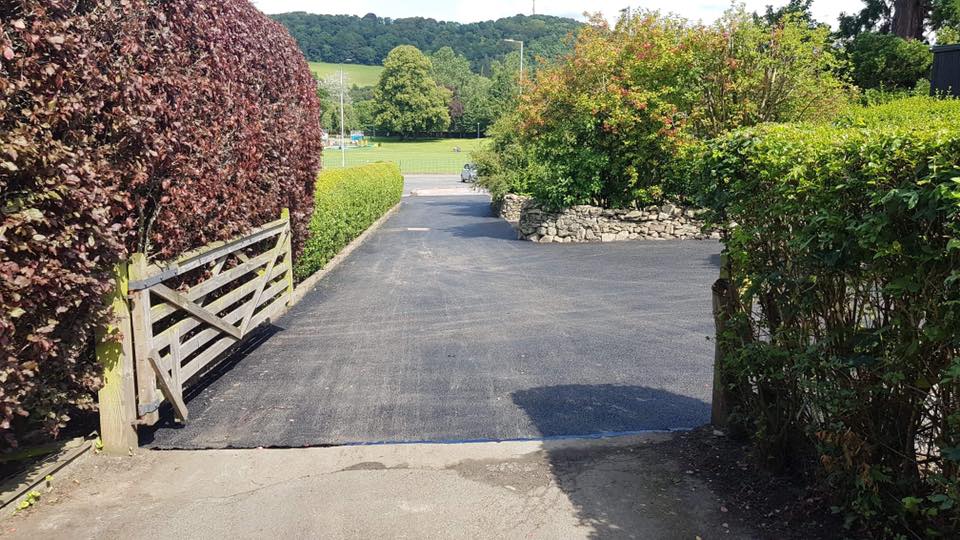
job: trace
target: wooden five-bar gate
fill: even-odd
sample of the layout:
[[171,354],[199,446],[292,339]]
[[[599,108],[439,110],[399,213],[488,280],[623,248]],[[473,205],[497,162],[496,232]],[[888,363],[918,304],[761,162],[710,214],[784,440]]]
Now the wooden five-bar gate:
[[293,292],[290,214],[285,210],[281,218],[234,240],[212,244],[167,263],[149,263],[143,254],[136,254],[117,270],[117,289],[111,299],[115,326],[104,330],[115,337],[100,335],[97,355],[105,367],[105,384],[100,393],[101,439],[106,451],[116,453],[126,452],[137,446],[137,426],[157,424],[161,404],[168,401],[178,421],[187,422],[188,411],[183,399],[184,391],[218,360],[259,326],[284,312]]

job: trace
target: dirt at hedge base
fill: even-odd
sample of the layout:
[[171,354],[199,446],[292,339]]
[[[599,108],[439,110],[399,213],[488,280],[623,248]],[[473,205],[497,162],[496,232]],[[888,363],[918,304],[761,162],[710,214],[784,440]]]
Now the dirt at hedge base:
[[843,538],[859,538],[858,534],[843,528],[842,518],[831,511],[827,494],[810,485],[810,477],[777,475],[763,469],[754,456],[749,443],[731,438],[709,426],[681,434],[669,444],[676,445],[677,456],[687,468],[686,472],[703,480],[724,503],[723,510],[730,514],[731,520],[749,524],[761,531],[763,538],[813,540]]

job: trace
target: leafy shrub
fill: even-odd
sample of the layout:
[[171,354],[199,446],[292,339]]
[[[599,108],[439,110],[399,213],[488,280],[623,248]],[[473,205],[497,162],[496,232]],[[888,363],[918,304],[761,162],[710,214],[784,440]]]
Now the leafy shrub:
[[682,74],[691,62],[681,49],[686,30],[678,20],[650,15],[622,21],[613,32],[602,19],[596,19],[580,33],[572,52],[555,67],[540,71],[534,88],[521,97],[519,109],[519,140],[529,154],[528,160],[545,168],[547,173],[529,186],[534,197],[554,206],[585,204],[624,206],[636,200],[655,200],[664,197],[660,185],[663,167],[669,162],[682,133],[678,103],[683,101]]
[[836,75],[844,65],[834,50],[829,28],[819,25],[812,26],[802,13],[788,13],[774,23],[763,23],[741,10],[730,10],[711,27],[694,27],[688,38],[692,62],[687,71],[685,84],[692,94],[691,122],[698,137],[710,138],[732,129],[771,122],[820,121],[828,120],[848,105],[852,92],[847,81]]
[[960,107],[960,100],[950,99],[936,99],[926,95],[906,98],[885,102],[875,106],[850,108],[842,114],[838,116],[834,123],[837,127],[859,127],[882,128],[890,126],[910,126],[918,128],[931,127],[950,127],[950,123],[956,121]]
[[295,277],[301,280],[320,270],[343,248],[400,201],[403,188],[403,178],[397,165],[390,163],[377,163],[363,166],[322,172],[316,182],[315,209],[309,225],[309,235],[303,252],[295,266]]
[[906,40],[893,34],[873,33],[866,32],[860,34],[849,43],[846,49],[850,63],[852,80],[863,89],[881,88],[891,90],[899,89],[906,90],[914,88],[919,80],[929,77],[933,56],[928,45],[918,40]]
[[517,136],[507,131],[495,137],[494,151],[505,154],[500,161],[506,173],[525,178],[531,194],[549,205],[595,204],[619,207],[687,197],[688,183],[674,173],[676,157],[683,147],[699,138],[709,138],[730,129],[766,122],[825,118],[846,106],[848,89],[833,73],[838,66],[826,28],[813,28],[797,16],[787,16],[771,27],[740,10],[732,10],[714,26],[692,25],[684,20],[650,13],[622,19],[612,31],[600,17],[580,32],[572,52],[554,67],[539,71],[536,83],[520,100]]
[[912,89],[869,88],[862,91],[860,95],[860,105],[868,107],[876,106],[913,97],[929,97],[931,94],[931,82],[927,79],[919,79],[916,84]]
[[228,238],[279,216],[282,207],[290,207],[299,248],[312,205],[312,190],[321,148],[314,83],[304,59],[287,33],[244,0],[148,2],[144,0],[0,0],[0,198],[3,202],[0,229],[0,425],[4,445],[12,445],[38,428],[53,436],[69,419],[69,410],[94,408],[92,393],[99,385],[100,369],[92,355],[93,329],[103,321],[102,297],[112,285],[112,266],[133,251],[143,251],[155,258],[166,258],[215,240]]
[[[924,109],[918,102],[895,103],[859,114],[865,127],[770,125],[737,131],[710,142],[701,162],[707,200],[719,221],[736,221],[725,240],[736,310],[729,332],[718,337],[728,350],[721,365],[734,393],[739,421],[752,432],[761,451],[784,466],[816,451],[821,469],[849,520],[882,535],[956,535],[960,524],[960,238],[960,102],[953,100]],[[938,120],[915,123],[920,116]]]
[[471,157],[478,169],[478,177],[477,184],[488,191],[495,202],[503,199],[504,195],[511,193],[521,195],[530,195],[530,185],[538,181],[545,173],[543,169],[530,161],[528,153],[519,139],[518,114],[508,112],[487,130],[491,143],[482,149],[473,153]]

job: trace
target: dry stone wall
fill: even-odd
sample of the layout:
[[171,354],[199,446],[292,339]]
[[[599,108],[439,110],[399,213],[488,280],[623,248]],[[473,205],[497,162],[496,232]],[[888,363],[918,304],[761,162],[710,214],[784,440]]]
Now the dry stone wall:
[[625,209],[617,210],[584,205],[575,206],[559,211],[549,211],[527,200],[521,206],[518,228],[519,238],[542,243],[562,243],[607,242],[646,239],[698,239],[719,238],[719,232],[703,232],[702,210],[684,208],[671,204],[652,206],[636,210]]
[[528,204],[531,199],[530,197],[512,194],[507,194],[498,202],[494,202],[494,209],[497,214],[504,219],[512,223],[519,222],[521,215],[524,206]]

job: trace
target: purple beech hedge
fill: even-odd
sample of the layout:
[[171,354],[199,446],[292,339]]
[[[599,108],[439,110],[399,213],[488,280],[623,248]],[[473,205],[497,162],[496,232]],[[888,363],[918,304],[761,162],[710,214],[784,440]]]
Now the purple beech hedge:
[[0,447],[9,447],[57,434],[74,410],[93,409],[101,372],[93,354],[95,326],[104,322],[103,296],[113,287],[112,267],[134,251],[162,260],[213,241],[226,239],[279,217],[282,207],[291,208],[295,253],[301,249],[313,206],[313,190],[321,152],[319,110],[314,81],[298,47],[285,30],[244,0],[68,0],[0,0],[0,357]]

